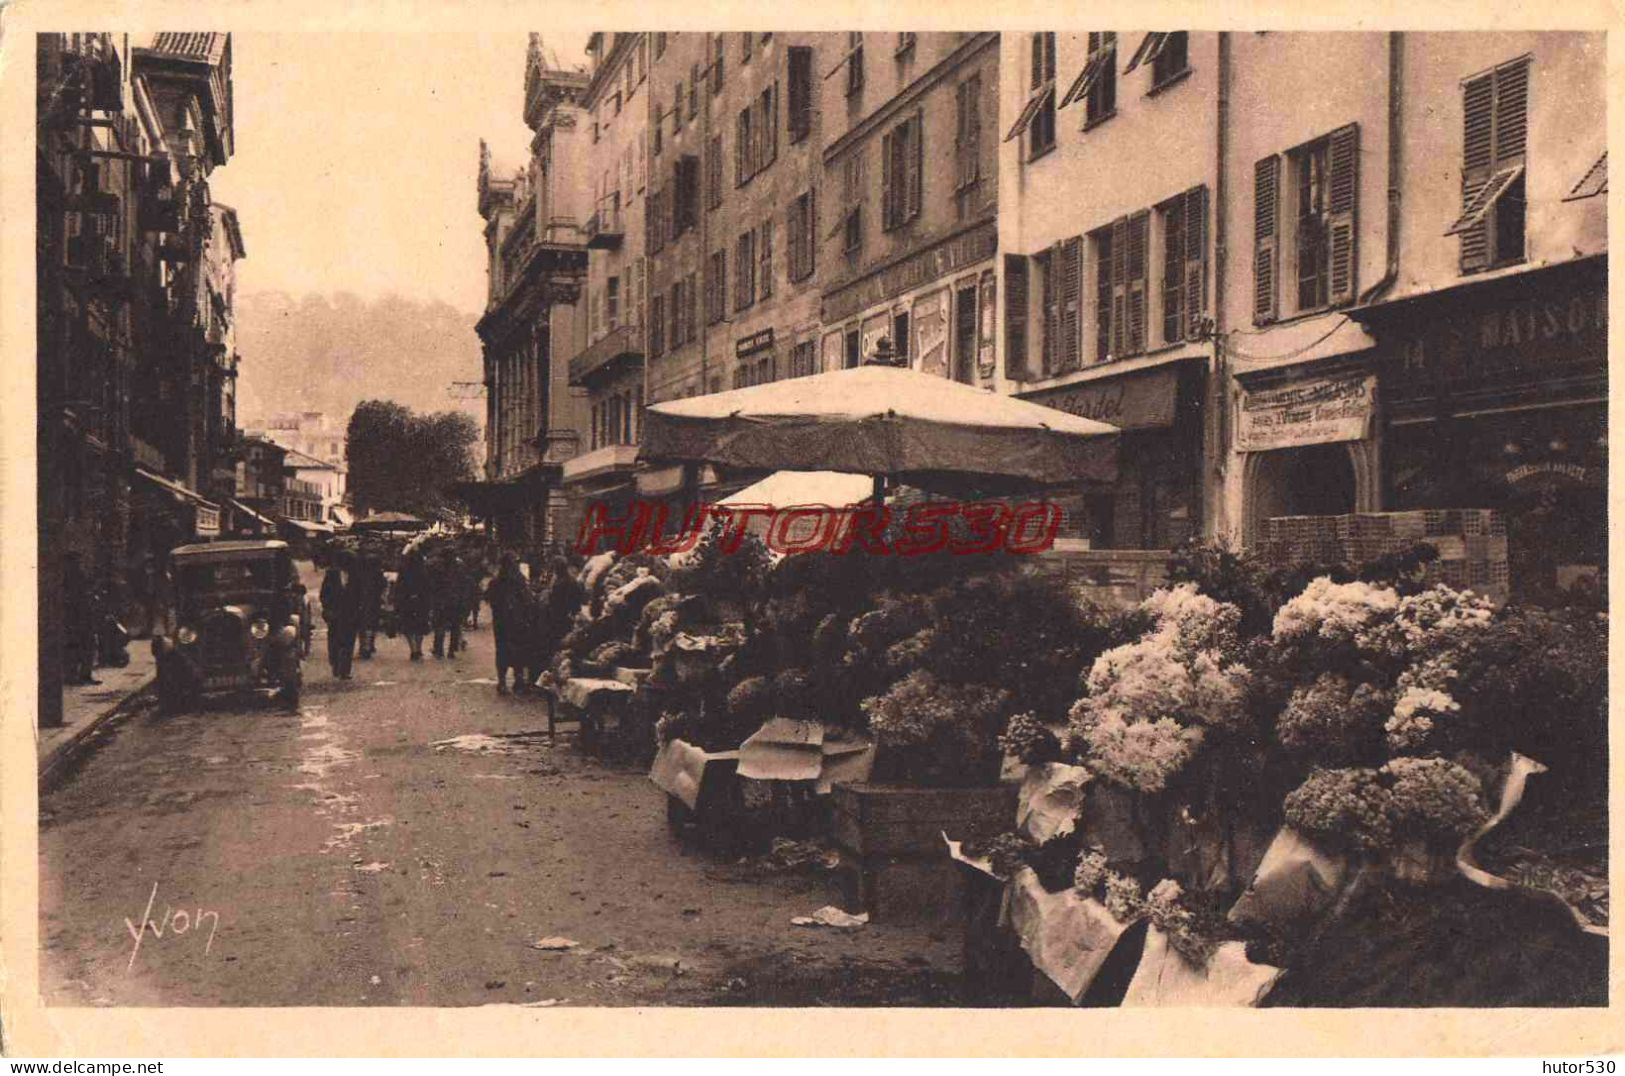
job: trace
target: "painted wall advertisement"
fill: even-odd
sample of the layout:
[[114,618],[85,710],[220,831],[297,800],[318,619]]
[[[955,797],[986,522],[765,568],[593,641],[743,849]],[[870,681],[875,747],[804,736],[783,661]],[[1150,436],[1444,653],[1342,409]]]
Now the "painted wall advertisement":
[[1358,440],[1367,436],[1374,410],[1376,379],[1375,375],[1359,375],[1292,384],[1256,392],[1245,392],[1240,403],[1236,432],[1236,450],[1247,452]]

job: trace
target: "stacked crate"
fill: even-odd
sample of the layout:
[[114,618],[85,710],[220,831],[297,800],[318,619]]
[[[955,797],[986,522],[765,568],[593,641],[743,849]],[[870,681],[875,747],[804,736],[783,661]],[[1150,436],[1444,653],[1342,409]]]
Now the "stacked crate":
[[1421,542],[1437,548],[1440,557],[1426,566],[1423,578],[1429,583],[1442,583],[1456,589],[1471,589],[1499,602],[1506,599],[1510,584],[1505,522],[1497,512],[1487,509],[1434,509],[1384,513],[1359,513],[1331,516],[1288,516],[1268,519],[1262,553],[1280,567],[1302,562],[1359,564],[1402,552]]

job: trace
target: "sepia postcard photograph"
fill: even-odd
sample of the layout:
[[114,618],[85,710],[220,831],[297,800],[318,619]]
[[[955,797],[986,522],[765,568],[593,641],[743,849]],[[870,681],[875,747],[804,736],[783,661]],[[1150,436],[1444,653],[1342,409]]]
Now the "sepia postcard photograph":
[[[1429,1039],[1432,1019],[1507,1011],[1555,1057],[1622,1050],[1610,993],[1608,134],[1611,81],[1606,10],[1548,29],[1499,20],[1232,25],[1127,5],[959,14],[864,9],[851,19],[740,11],[519,8],[279,20],[264,6],[1,15],[6,97],[6,961],[5,1053],[42,1056],[104,1049],[184,1053],[188,1024],[218,1053],[563,1050],[538,1029],[576,1027],[576,1052],[790,1052],[1278,1052],[1388,1052],[1497,1052],[1496,1036]],[[861,1021],[921,1020],[909,1038],[811,1033],[804,1010],[832,1008]],[[476,1012],[487,1039],[421,1037]],[[1023,1025],[984,1024],[991,1010],[1026,1010]],[[688,1046],[647,1030],[682,1019]]]

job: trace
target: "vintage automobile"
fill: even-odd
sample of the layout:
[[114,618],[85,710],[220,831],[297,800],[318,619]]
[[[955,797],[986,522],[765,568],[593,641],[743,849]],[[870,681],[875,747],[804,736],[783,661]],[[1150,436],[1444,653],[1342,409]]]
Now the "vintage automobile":
[[298,575],[287,544],[276,540],[232,540],[182,546],[170,551],[171,597],[164,630],[153,634],[160,705],[167,711],[183,710],[206,694],[267,689],[290,708],[298,705],[302,681],[302,620],[307,612],[296,587]]

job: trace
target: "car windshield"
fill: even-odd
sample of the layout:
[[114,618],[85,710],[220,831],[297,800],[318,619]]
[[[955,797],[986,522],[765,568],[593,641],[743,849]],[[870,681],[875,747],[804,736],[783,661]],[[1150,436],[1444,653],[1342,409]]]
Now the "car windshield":
[[274,589],[277,577],[276,562],[270,559],[253,560],[232,560],[195,564],[183,564],[178,569],[179,589],[184,598],[195,601],[211,597],[224,597],[236,595],[263,594]]

